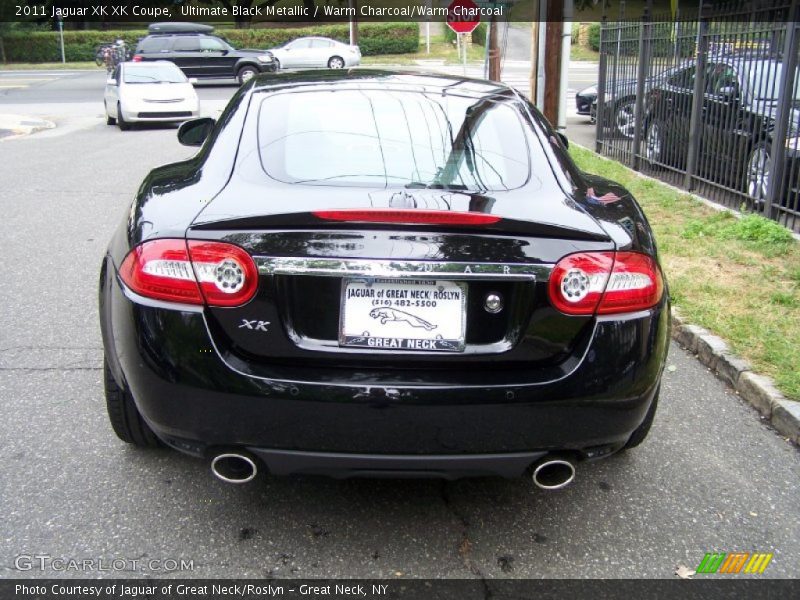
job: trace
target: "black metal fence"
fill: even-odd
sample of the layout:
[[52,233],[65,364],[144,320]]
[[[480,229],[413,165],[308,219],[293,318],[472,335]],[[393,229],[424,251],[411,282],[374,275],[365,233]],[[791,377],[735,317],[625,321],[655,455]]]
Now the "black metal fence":
[[597,151],[647,173],[733,208],[760,212],[794,230],[800,231],[800,78],[798,74],[800,31],[800,0],[779,0],[771,2],[742,2],[699,8],[694,15],[647,15],[641,19],[604,22],[601,31],[600,59],[597,106]]

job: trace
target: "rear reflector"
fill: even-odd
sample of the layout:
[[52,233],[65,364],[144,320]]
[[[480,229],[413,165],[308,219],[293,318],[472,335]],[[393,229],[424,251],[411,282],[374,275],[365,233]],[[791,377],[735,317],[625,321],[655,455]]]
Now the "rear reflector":
[[344,209],[338,210],[314,211],[312,214],[321,219],[335,221],[404,224],[464,225],[485,225],[497,223],[501,217],[482,213],[445,211],[441,210],[392,209]]
[[120,277],[127,286],[136,293],[148,298],[171,302],[224,307],[239,306],[249,301],[255,293],[258,285],[258,271],[252,259],[243,249],[233,245],[219,242],[188,241],[177,239],[164,239],[146,242],[133,249],[125,258],[120,269]]
[[663,279],[659,268],[652,258],[644,254],[633,252],[588,252],[569,255],[558,261],[551,274],[549,284],[549,294],[552,305],[563,313],[572,315],[615,314],[648,309],[656,305],[663,295]]

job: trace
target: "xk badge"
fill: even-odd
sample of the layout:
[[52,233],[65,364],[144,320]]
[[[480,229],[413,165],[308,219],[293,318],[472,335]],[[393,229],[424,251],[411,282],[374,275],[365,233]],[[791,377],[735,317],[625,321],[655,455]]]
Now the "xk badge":
[[257,320],[252,320],[242,319],[242,321],[238,328],[244,328],[256,331],[268,332],[268,327],[271,323],[267,321]]

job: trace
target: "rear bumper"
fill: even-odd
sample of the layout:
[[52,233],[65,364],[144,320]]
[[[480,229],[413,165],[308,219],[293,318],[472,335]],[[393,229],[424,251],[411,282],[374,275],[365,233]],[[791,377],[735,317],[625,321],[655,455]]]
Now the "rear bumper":
[[170,114],[160,114],[157,116],[149,115],[146,113],[142,113],[134,114],[130,119],[126,118],[126,121],[131,122],[166,122],[164,123],[179,122],[188,120],[199,117],[199,113],[197,111],[191,112],[186,113]]
[[200,116],[200,107],[198,102],[186,102],[167,103],[149,102],[122,103],[122,117],[129,123],[173,123],[177,121],[186,121]]
[[278,473],[300,472],[334,474],[391,472],[514,475],[546,452],[569,451],[589,459],[618,449],[642,422],[658,386],[667,351],[669,319],[666,305],[620,320],[598,320],[589,343],[571,371],[556,379],[529,377],[530,383],[507,385],[508,375],[487,370],[484,384],[457,385],[450,370],[446,381],[435,371],[409,374],[407,384],[397,372],[343,369],[338,379],[320,382],[311,368],[301,380],[295,366],[292,379],[259,377],[246,374],[213,346],[202,311],[168,309],[131,302],[113,275],[106,277],[101,318],[107,357],[117,380],[131,391],[139,410],[158,436],[177,449],[202,457],[221,447],[245,447],[260,457],[271,471]]
[[463,477],[490,476],[519,477],[534,463],[547,454],[545,451],[497,454],[439,455],[388,455],[332,453],[278,450],[248,447],[249,451],[260,459],[269,473],[276,475],[300,474],[309,475],[321,475],[339,478],[362,477],[395,477],[456,479]]

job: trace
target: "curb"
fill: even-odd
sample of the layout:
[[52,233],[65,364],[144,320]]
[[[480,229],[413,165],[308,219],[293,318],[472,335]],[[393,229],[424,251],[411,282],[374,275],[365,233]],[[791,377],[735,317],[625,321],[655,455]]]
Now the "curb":
[[767,421],[780,435],[800,446],[800,403],[789,400],[780,393],[770,378],[753,372],[750,364],[730,351],[725,341],[702,328],[688,323],[680,314],[678,308],[672,307],[672,336],[675,341],[691,352],[720,379],[732,387],[739,396],[761,413],[763,420]]
[[29,135],[42,130],[52,129],[57,126],[51,121],[33,117],[8,114],[0,114],[0,139],[7,140]]

